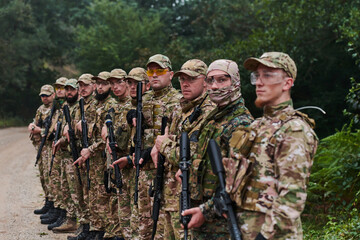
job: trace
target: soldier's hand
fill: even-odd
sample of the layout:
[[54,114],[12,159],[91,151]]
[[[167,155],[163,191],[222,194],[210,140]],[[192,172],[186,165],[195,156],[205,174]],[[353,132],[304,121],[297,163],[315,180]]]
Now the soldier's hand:
[[84,162],[86,160],[91,156],[91,153],[89,149],[87,148],[83,148],[80,153]]
[[52,150],[55,155],[56,153],[59,149],[62,144],[63,144],[63,140],[61,137],[56,143],[55,145],[53,141],[52,146]]
[[[205,218],[201,211],[199,207],[195,207],[195,208],[188,209],[182,212],[182,216],[192,215],[190,222],[188,223],[188,227],[189,229],[193,228],[197,228],[201,226],[205,222]],[[184,228],[183,226],[182,224],[182,228]]]
[[64,129],[63,130],[63,136],[65,136],[66,137],[68,142],[70,142],[70,138],[68,132],[69,128],[68,125],[65,125]]
[[133,118],[132,121],[133,126],[136,127],[136,118]]
[[155,166],[156,169],[157,167],[158,159],[159,151],[155,145],[152,149],[150,154],[153,162]]
[[101,132],[101,136],[103,140],[106,140],[108,134],[107,129],[108,128],[104,125],[102,128]]
[[109,165],[114,168],[114,165],[117,164],[121,170],[122,169],[124,168],[128,165],[128,161],[126,156],[124,157],[122,157],[115,161],[111,164]]
[[73,164],[73,165],[77,165],[78,163],[79,166],[83,166],[83,162],[84,163],[86,159],[84,160],[82,156],[80,156]]
[[182,178],[181,180],[180,176],[182,173],[180,169],[176,172],[175,177],[175,178],[181,185],[182,183]]
[[81,121],[80,120],[77,124],[76,122],[75,129],[81,133],[82,131]]
[[166,134],[157,136],[155,143],[155,147],[159,150],[161,149],[161,146],[164,140],[168,138],[169,134],[168,135],[169,130],[167,126],[165,129],[165,133]]

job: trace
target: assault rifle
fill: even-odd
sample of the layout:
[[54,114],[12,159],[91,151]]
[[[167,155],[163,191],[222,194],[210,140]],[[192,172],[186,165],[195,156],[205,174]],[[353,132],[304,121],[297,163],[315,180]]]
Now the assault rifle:
[[[153,221],[153,224],[152,239],[154,239],[156,232],[158,219],[161,206],[161,198],[163,190],[164,178],[164,169],[165,157],[161,154],[159,154],[158,159],[156,176],[154,182],[154,186],[151,185],[150,188],[149,192],[151,197],[154,197],[153,208],[152,217]],[[168,118],[164,116],[162,119],[161,131],[161,135],[165,135],[165,130],[167,123]]]
[[[110,116],[110,113],[115,111],[113,110],[115,109],[111,108],[106,116],[105,121],[106,127],[107,125],[108,132],[109,146],[111,150],[111,153],[113,161],[116,161],[117,159],[116,147],[116,143],[113,126],[111,114]],[[115,184],[118,189],[119,189],[119,193],[122,193],[122,186],[123,186],[121,173],[118,165],[116,164],[114,165],[115,177]],[[110,175],[112,174],[110,173],[109,173]]]
[[136,169],[135,184],[134,200],[134,204],[137,205],[138,199],[138,184],[139,178],[140,166],[139,161],[141,157],[142,139],[142,82],[139,82],[137,86],[137,98],[136,119],[136,128],[135,149],[135,157],[134,161]]
[[[75,140],[75,133],[72,127],[71,123],[71,119],[69,110],[68,105],[64,105],[63,109],[65,117],[65,119],[68,125],[68,132],[70,141],[69,143],[72,154],[73,160],[76,161],[79,157],[79,152],[78,152]],[[76,164],[77,173],[80,186],[81,185],[82,185],[81,177],[78,164]]]
[[190,200],[189,177],[189,167],[191,163],[190,162],[190,146],[188,134],[187,132],[182,132],[180,140],[180,159],[179,168],[181,169],[181,173],[180,177],[182,180],[182,186],[180,198],[180,223],[183,224],[184,228],[184,239],[187,240],[188,230],[188,224],[191,220],[191,216],[187,215],[188,216],[181,216],[182,212],[190,208]]
[[[220,184],[220,192],[218,199],[214,200],[216,206],[221,213],[225,213],[228,217],[227,216],[228,225],[230,232],[232,240],[242,240],[241,233],[238,227],[235,214],[230,197],[225,189],[225,170],[222,162],[222,158],[219,146],[214,139],[210,139],[207,151],[208,155],[209,155],[213,173],[218,176]],[[217,201],[220,206],[217,206]]]
[[[88,130],[87,123],[85,118],[84,103],[84,98],[81,98],[79,101],[80,111],[81,115],[81,119],[82,137],[82,146],[83,148],[87,148],[89,147],[88,136]],[[89,158],[85,161],[87,176],[87,184],[89,190],[90,188],[90,160]]]
[[[56,144],[60,137],[62,122],[58,120],[57,122],[55,135],[54,140],[54,145]],[[54,159],[55,155],[55,152],[54,153],[53,151],[51,160],[50,164],[49,175],[50,177],[51,175],[53,164]]]
[[54,114],[56,107],[55,103],[54,105],[53,103],[50,114],[44,121],[44,126],[45,128],[44,135],[41,140],[40,146],[39,146],[36,158],[35,167],[37,164],[39,159],[40,159],[42,151],[43,148],[48,135],[51,124],[51,120]]

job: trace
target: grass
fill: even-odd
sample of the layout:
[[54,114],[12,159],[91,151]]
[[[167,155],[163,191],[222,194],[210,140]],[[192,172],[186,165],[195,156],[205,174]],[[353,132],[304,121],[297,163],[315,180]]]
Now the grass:
[[21,126],[25,126],[27,123],[22,119],[18,117],[12,117],[10,118],[0,118],[0,128],[12,127]]

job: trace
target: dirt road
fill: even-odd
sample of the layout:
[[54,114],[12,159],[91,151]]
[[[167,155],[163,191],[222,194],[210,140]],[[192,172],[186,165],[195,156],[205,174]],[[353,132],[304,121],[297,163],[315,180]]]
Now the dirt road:
[[39,239],[44,240],[57,240],[66,239],[67,234],[55,234],[47,230],[47,225],[40,224],[39,216],[33,214],[33,209],[40,208],[43,204],[43,194],[38,176],[38,169],[34,167],[36,152],[28,137],[27,128],[22,127],[20,128],[14,128],[0,129],[0,240],[35,240]]

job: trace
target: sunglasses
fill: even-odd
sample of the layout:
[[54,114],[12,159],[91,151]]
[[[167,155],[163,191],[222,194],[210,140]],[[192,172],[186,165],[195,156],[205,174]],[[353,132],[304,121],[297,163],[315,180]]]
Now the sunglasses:
[[66,88],[63,86],[56,86],[55,88],[56,92],[58,90],[64,90]]
[[156,73],[157,76],[163,75],[167,73],[169,70],[167,69],[163,69],[159,68],[161,69],[151,69],[147,70],[147,74],[148,76],[152,76]]
[[51,95],[41,94],[40,97],[49,97]]

